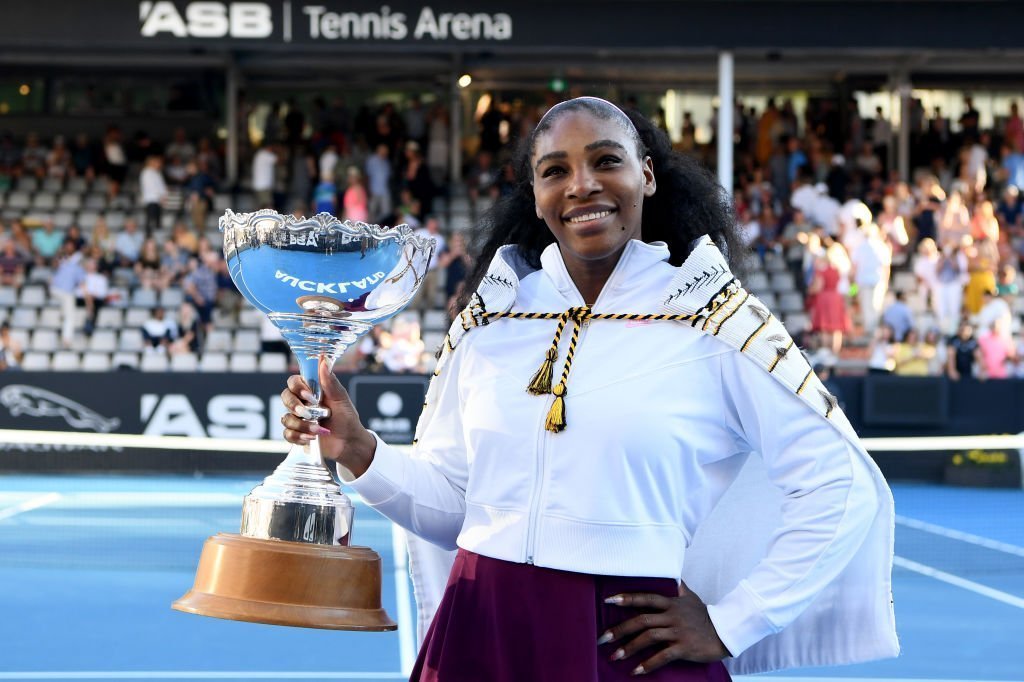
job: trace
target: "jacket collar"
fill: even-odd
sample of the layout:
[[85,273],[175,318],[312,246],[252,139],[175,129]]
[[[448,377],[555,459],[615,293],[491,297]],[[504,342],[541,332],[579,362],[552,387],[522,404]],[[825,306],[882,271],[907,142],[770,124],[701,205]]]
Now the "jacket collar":
[[[600,310],[604,306],[610,303],[617,292],[635,282],[637,278],[649,272],[651,268],[657,264],[668,260],[670,254],[667,245],[663,242],[647,243],[634,239],[628,242],[619,260],[594,305],[595,310]],[[544,249],[540,258],[543,271],[562,295],[574,306],[584,306],[583,299],[567,270],[557,243],[553,243]]]

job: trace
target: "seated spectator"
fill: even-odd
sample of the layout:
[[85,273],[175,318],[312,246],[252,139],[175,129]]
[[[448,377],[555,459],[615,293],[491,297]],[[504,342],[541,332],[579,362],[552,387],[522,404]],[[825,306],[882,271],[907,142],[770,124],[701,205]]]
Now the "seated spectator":
[[72,244],[75,251],[82,251],[88,243],[82,234],[81,229],[76,225],[71,225],[65,234],[64,241]]
[[38,134],[33,132],[27,134],[25,145],[22,150],[21,157],[20,171],[22,175],[34,176],[40,179],[45,177],[47,168],[46,165],[49,152],[40,142]]
[[168,157],[177,157],[181,159],[185,162],[190,162],[196,157],[197,151],[195,146],[189,141],[185,128],[179,127],[174,130],[172,141],[166,147],[164,151]]
[[909,307],[905,301],[905,294],[901,291],[894,292],[894,300],[882,314],[882,321],[893,329],[893,338],[897,341],[903,341],[905,336],[914,326],[914,321],[913,314]]
[[20,369],[21,361],[23,357],[23,350],[20,343],[11,336],[9,323],[5,321],[0,326],[0,371],[7,371]]
[[893,329],[883,322],[876,329],[868,348],[868,372],[872,374],[890,374],[894,368],[895,364],[893,357],[894,349]]
[[1017,360],[1016,347],[1012,340],[1008,319],[998,317],[993,323],[991,327],[983,331],[977,340],[977,345],[980,352],[981,364],[981,377],[989,379],[1003,379],[1010,378]]
[[86,310],[86,321],[84,330],[86,336],[91,336],[95,327],[96,318],[99,310],[107,303],[110,295],[110,286],[108,276],[98,271],[98,263],[93,258],[84,258],[83,263],[85,274],[79,288],[79,296],[83,300]]
[[466,176],[466,184],[470,198],[475,201],[481,197],[485,197],[497,200],[499,196],[498,183],[500,179],[500,169],[495,166],[493,154],[487,151],[480,151]]
[[947,374],[951,380],[958,381],[964,378],[971,379],[975,377],[975,368],[982,366],[981,351],[977,340],[974,335],[974,328],[970,323],[965,321],[960,324],[957,335],[951,338],[947,346]]
[[181,283],[186,296],[186,301],[194,306],[198,314],[204,333],[208,333],[212,323],[212,313],[216,303],[217,289],[217,282],[216,269],[218,260],[215,254],[207,254],[202,260],[193,258],[190,262],[190,270]]
[[198,354],[202,346],[202,331],[197,313],[194,307],[187,303],[182,303],[179,309],[176,324],[177,337],[171,343],[168,349],[171,355],[190,353]]
[[160,272],[165,286],[174,286],[179,285],[189,270],[189,263],[192,257],[189,253],[180,248],[174,241],[169,240],[164,242],[161,260]]
[[983,332],[991,329],[998,323],[1009,339],[1012,319],[1012,310],[1007,300],[999,296],[994,288],[983,292],[983,306],[976,318],[977,328]]
[[144,322],[141,330],[145,343],[145,352],[166,353],[176,337],[176,325],[166,318],[166,311],[159,307],[153,309],[149,318]]
[[19,252],[28,260],[30,265],[35,262],[37,255],[35,251],[32,238],[27,231],[21,221],[16,219],[11,222],[10,238],[16,245]]
[[893,352],[894,367],[893,374],[904,376],[928,376],[931,362],[937,353],[935,346],[926,342],[922,342],[916,329],[910,328],[906,333],[902,342],[897,344]]
[[116,249],[116,238],[111,234],[106,220],[101,216],[97,220],[93,228],[89,244],[92,257],[97,258],[99,270],[109,275],[118,264]]
[[20,287],[24,281],[28,260],[18,249],[13,239],[5,239],[0,250],[0,286],[13,287]]
[[123,230],[116,235],[114,242],[114,249],[122,267],[134,267],[139,260],[145,238],[138,229],[138,225],[135,219],[129,218],[125,222]]
[[1020,288],[1017,282],[1017,269],[1012,265],[1006,263],[1000,270],[997,286],[997,294],[1001,297],[1007,297],[1012,300],[1020,294]]
[[54,145],[48,154],[46,160],[46,175],[51,178],[62,180],[71,175],[71,158],[70,153],[66,146],[63,136],[57,136],[54,139]]
[[420,370],[421,357],[424,351],[424,344],[420,336],[419,324],[415,316],[401,315],[393,319],[390,332],[384,332],[381,336],[381,345],[378,356],[387,371],[394,373],[406,373]]
[[924,339],[925,344],[934,348],[935,352],[928,362],[928,376],[942,376],[945,372],[947,352],[948,352],[946,341],[938,329],[932,328],[926,332]]
[[70,151],[72,171],[75,176],[85,178],[90,181],[95,177],[96,169],[96,156],[94,148],[86,133],[79,133],[75,138]]
[[141,286],[146,289],[162,290],[166,285],[166,279],[162,264],[162,259],[155,240],[151,237],[145,239],[134,269]]
[[194,232],[189,230],[185,223],[178,221],[173,227],[171,240],[176,244],[179,249],[190,256],[196,256],[198,253],[198,235]]
[[61,248],[65,241],[64,232],[56,229],[52,220],[46,220],[41,228],[35,229],[32,233],[33,250],[37,257],[39,264],[48,266],[53,264],[55,259],[61,252]]

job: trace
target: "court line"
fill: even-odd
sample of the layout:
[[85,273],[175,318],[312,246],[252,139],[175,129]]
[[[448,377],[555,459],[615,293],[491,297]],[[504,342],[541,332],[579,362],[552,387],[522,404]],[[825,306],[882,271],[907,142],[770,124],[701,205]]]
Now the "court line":
[[189,670],[175,671],[153,670],[147,671],[77,671],[0,673],[0,680],[407,680],[410,676],[399,673],[324,673],[283,671],[279,672],[247,671],[193,671]]
[[1009,605],[1024,609],[1024,599],[961,577],[897,556],[893,558],[895,565],[961,588]]
[[39,508],[57,501],[62,497],[59,493],[53,492],[42,494],[1,510],[0,511],[0,521],[7,519],[19,514]]
[[896,515],[896,523],[912,528],[932,533],[938,535],[1017,556],[1024,557],[1024,547],[998,541],[923,521],[902,516]]
[[[29,671],[0,672],[0,680],[104,680],[169,679],[173,680],[256,679],[331,679],[354,680],[387,680],[408,679],[408,673],[394,672],[335,672],[277,671],[271,672],[255,671]],[[974,678],[968,680],[946,679],[871,678],[833,677],[811,677],[749,676],[732,676],[736,681],[795,682],[1015,682],[1011,680],[989,681]]]
[[417,650],[415,638],[416,627],[411,608],[411,598],[408,587],[409,574],[404,530],[396,524],[392,524],[392,550],[394,562],[394,576],[396,592],[396,604],[398,624],[400,664],[401,671],[407,676],[411,673],[416,659]]

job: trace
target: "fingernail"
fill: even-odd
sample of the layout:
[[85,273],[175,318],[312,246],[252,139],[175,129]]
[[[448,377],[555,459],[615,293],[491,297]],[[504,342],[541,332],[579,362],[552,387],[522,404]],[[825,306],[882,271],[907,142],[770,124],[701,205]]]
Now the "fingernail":
[[614,661],[619,660],[625,657],[625,653],[623,649],[618,649],[611,655],[610,660]]
[[606,598],[604,601],[607,604],[622,604],[624,600],[622,595],[617,595]]
[[300,434],[300,439],[301,439],[308,442],[312,441],[315,437],[313,434],[303,433],[304,434]]
[[328,436],[332,435],[332,432],[328,429],[324,427],[320,426],[319,428],[318,426],[317,434],[320,435],[324,436]]
[[313,394],[307,390],[302,390],[300,393],[300,397],[309,402],[313,402],[314,398]]
[[311,415],[308,408],[300,405],[295,410],[295,414],[302,419],[306,420],[310,419]]
[[607,643],[613,640],[614,636],[611,632],[605,632],[597,641],[597,645],[602,645]]
[[631,674],[634,675],[642,675],[646,672],[643,666],[639,665],[633,670]]

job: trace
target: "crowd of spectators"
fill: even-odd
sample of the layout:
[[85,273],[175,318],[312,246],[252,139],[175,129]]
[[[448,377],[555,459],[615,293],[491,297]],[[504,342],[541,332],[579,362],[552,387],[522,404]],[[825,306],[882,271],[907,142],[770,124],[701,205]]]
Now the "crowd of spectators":
[[738,104],[735,211],[747,241],[762,262],[775,258],[784,260],[804,298],[806,316],[803,343],[819,365],[835,364],[845,358],[863,358],[871,372],[989,378],[1024,376],[1024,348],[1019,332],[1020,299],[1017,273],[1024,257],[1024,212],[1019,192],[1024,185],[1024,128],[1015,103],[994,129],[980,130],[978,114],[968,96],[956,127],[935,110],[932,116],[911,119],[911,154],[915,167],[911,182],[903,181],[893,167],[892,127],[878,109],[875,119],[861,120],[852,102],[843,127],[830,102],[809,109],[800,123],[788,102],[779,107],[771,99],[761,113]]
[[[955,126],[936,110],[929,116],[915,108],[910,136],[914,175],[908,183],[894,171],[893,127],[880,112],[862,121],[854,104],[841,113],[831,100],[814,101],[800,121],[791,104],[771,101],[759,112],[736,101],[734,208],[756,265],[782,260],[802,298],[805,325],[796,332],[816,363],[906,374],[985,377],[1024,376],[1024,348],[1020,348],[1017,272],[1024,257],[1024,128],[1015,103],[994,128],[983,130],[969,97]],[[164,141],[139,131],[129,140],[113,125],[99,141],[80,134],[73,139],[0,136],[0,192],[21,188],[28,177],[36,187],[101,194],[102,208],[88,224],[55,220],[45,211],[5,212],[0,237],[0,287],[22,287],[33,270],[44,273],[51,297],[62,309],[61,343],[70,349],[78,335],[90,336],[103,306],[128,304],[136,290],[151,291],[152,313],[142,326],[147,354],[202,354],[217,312],[236,316],[242,303],[228,278],[213,220],[217,197],[238,197],[238,187],[226,187],[222,151],[207,137],[190,137],[183,128]],[[450,126],[444,105],[424,106],[419,99],[349,110],[343,99],[317,99],[305,110],[293,100],[273,105],[260,134],[246,138],[242,183],[250,209],[268,207],[302,216],[325,211],[344,219],[391,225],[404,223],[440,242],[420,295],[407,316],[368,337],[343,359],[350,370],[422,371],[431,355],[418,323],[432,314],[429,332],[441,329],[472,260],[466,243],[474,217],[512,188],[511,144],[534,125],[549,103],[533,107],[491,101],[481,108],[460,187],[449,187]],[[685,115],[678,148],[711,160],[714,144],[697,145],[692,117]],[[20,350],[0,333],[0,361],[12,367]],[[462,196],[472,212],[453,216],[455,196]],[[281,342],[266,325],[262,335],[266,348]],[[84,326],[76,325],[75,308],[85,309]],[[163,299],[169,289],[181,295]]]

